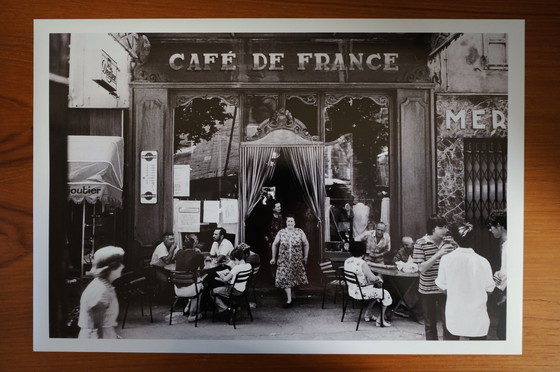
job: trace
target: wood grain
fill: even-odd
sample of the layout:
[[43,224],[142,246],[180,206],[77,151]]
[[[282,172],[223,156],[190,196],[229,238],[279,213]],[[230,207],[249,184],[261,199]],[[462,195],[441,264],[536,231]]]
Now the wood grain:
[[[0,141],[0,164],[2,171],[0,201],[0,245],[3,249],[0,264],[1,299],[0,314],[0,370],[77,370],[86,366],[108,370],[161,370],[179,366],[196,369],[211,369],[226,366],[242,366],[246,369],[287,370],[291,369],[330,370],[341,367],[352,370],[433,371],[451,371],[495,370],[516,371],[557,370],[560,363],[560,296],[558,255],[560,230],[560,173],[557,166],[560,159],[558,112],[560,37],[560,3],[542,0],[524,1],[385,1],[336,0],[190,1],[103,1],[61,0],[54,3],[24,0],[4,0],[1,9],[0,63],[3,79],[0,101],[1,118]],[[522,356],[358,356],[208,355],[32,353],[32,134],[33,18],[189,18],[234,17],[289,18],[294,16],[305,18],[440,18],[526,19],[525,223],[524,260],[524,347]]]

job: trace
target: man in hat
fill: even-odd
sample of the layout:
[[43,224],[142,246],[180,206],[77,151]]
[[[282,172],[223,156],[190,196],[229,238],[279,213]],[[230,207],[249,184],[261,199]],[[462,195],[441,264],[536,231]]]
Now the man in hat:
[[245,262],[250,264],[254,268],[260,265],[261,260],[260,259],[260,255],[252,251],[250,246],[246,243],[242,243],[237,246],[245,253]]
[[117,319],[119,312],[119,305],[115,289],[111,283],[121,275],[124,267],[123,263],[124,253],[124,249],[113,246],[108,246],[98,250],[94,253],[93,264],[90,273],[95,277],[83,292],[80,301],[80,310],[78,324],[81,329],[78,338],[107,338],[116,339],[117,335],[114,327],[117,325]]

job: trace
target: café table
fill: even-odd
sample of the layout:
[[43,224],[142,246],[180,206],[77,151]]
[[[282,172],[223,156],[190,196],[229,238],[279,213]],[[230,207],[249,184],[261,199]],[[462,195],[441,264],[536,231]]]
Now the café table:
[[[372,272],[383,275],[383,278],[390,282],[396,293],[399,298],[397,303],[393,309],[393,313],[397,314],[397,312],[400,308],[405,306],[410,309],[412,306],[406,302],[406,298],[409,293],[417,288],[420,272],[415,272],[411,273],[398,270],[395,265],[386,265],[382,264],[368,263],[369,266]],[[399,286],[399,278],[405,278],[410,279],[403,294]]]

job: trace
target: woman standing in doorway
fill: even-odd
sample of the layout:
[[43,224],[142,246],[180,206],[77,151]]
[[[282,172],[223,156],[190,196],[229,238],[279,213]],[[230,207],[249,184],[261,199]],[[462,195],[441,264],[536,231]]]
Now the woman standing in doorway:
[[304,265],[307,264],[309,249],[309,244],[306,236],[303,230],[295,227],[295,217],[292,215],[286,217],[286,227],[278,232],[272,245],[272,258],[270,262],[271,265],[277,265],[275,284],[277,288],[282,288],[286,294],[286,302],[282,307],[289,308],[292,304],[292,288],[296,286],[308,283]]

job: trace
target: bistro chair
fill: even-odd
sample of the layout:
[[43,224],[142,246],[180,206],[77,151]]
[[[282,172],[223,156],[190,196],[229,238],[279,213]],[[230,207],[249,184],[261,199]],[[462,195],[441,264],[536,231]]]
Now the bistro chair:
[[[236,325],[235,320],[237,314],[238,308],[242,305],[246,306],[251,322],[253,321],[251,309],[248,298],[249,286],[247,285],[250,278],[253,272],[253,268],[247,270],[239,272],[236,276],[234,282],[229,289],[228,297],[221,297],[224,301],[228,308],[228,322],[234,326],[234,329],[236,329]],[[242,293],[233,295],[233,290],[236,284],[240,284],[241,283],[246,283],[245,289]],[[212,316],[212,321],[214,321],[215,315],[216,304],[215,302],[217,295],[214,295],[214,306]]]
[[322,310],[324,307],[325,299],[328,287],[334,287],[334,296],[333,303],[337,304],[336,303],[337,295],[339,291],[342,293],[344,284],[344,280],[340,278],[338,274],[334,268],[330,259],[327,258],[320,261],[319,264],[321,272],[321,281],[323,285],[322,296]]
[[[356,331],[358,331],[363,311],[367,304],[370,299],[366,299],[363,294],[362,287],[359,282],[357,275],[353,272],[341,268],[346,289],[346,293],[344,296],[348,298],[344,301],[343,299],[343,311],[341,321],[343,323],[346,310],[348,303],[352,300],[356,300],[361,303],[360,310],[357,322]],[[350,294],[349,289],[349,285],[353,285],[357,287],[359,291],[360,295],[360,299],[353,298]],[[383,314],[381,311],[381,326],[383,326]],[[375,299],[382,304],[383,297],[380,299]],[[384,293],[383,288],[382,281],[381,284],[382,293]]]
[[[183,315],[189,314],[190,310],[191,302],[187,300],[193,299],[199,297],[200,292],[198,290],[198,286],[194,285],[195,291],[195,296],[185,297],[179,296],[175,293],[174,286],[181,287],[186,287],[196,283],[197,282],[197,278],[196,274],[190,272],[176,271],[170,271],[169,281],[171,284],[174,295],[173,300],[171,304],[170,311],[169,325],[171,325],[173,316],[174,309],[178,304],[182,304],[183,308]],[[198,314],[200,310],[200,301],[197,301],[197,308],[193,310]],[[197,327],[198,318],[195,315],[195,327]],[[187,309],[185,311],[184,306],[188,303]]]
[[149,287],[147,278],[134,272],[128,272],[124,274],[114,282],[115,289],[118,295],[120,304],[124,304],[124,312],[121,329],[124,329],[131,301],[138,299],[140,302],[141,315],[144,316],[144,301],[147,300],[150,312],[150,322],[153,323],[152,304],[152,295]]

